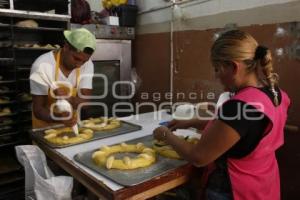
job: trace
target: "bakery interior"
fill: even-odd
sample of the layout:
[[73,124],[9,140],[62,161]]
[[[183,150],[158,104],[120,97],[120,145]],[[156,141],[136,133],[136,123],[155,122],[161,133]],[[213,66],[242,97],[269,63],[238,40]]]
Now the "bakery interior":
[[[0,0],[0,200],[11,200],[26,199],[49,200],[140,199],[165,200],[210,199],[204,195],[201,181],[205,175],[206,166],[198,166],[188,161],[169,144],[154,137],[156,128],[163,126],[165,129],[172,120],[184,120],[187,115],[194,117],[200,113],[206,116],[212,109],[207,102],[217,104],[225,89],[216,78],[210,55],[212,45],[225,33],[234,30],[241,30],[250,34],[271,53],[274,71],[279,74],[279,87],[286,92],[291,102],[282,129],[284,143],[275,152],[278,163],[280,184],[276,191],[282,200],[300,199],[299,188],[300,149],[297,147],[300,140],[300,95],[297,84],[300,73],[300,0],[241,1],[231,0],[24,0]],[[42,127],[34,126],[33,102],[39,101],[33,91],[31,81],[46,85],[53,90],[57,88],[47,74],[49,69],[44,67],[42,71],[36,71],[32,69],[37,58],[49,52],[63,56],[60,52],[67,48],[74,48],[73,41],[66,36],[65,31],[71,32],[83,28],[95,37],[93,52],[88,59],[93,68],[90,80],[92,86],[89,96],[78,91],[76,95],[85,100],[74,109],[77,121],[70,126],[61,123]],[[174,130],[174,135],[185,142],[195,146],[200,141],[205,130],[188,127]],[[68,111],[70,103],[62,98],[58,98],[53,110]],[[249,196],[245,199],[273,199]],[[160,137],[166,137],[166,132],[162,131]],[[242,199],[233,195],[230,199]]]

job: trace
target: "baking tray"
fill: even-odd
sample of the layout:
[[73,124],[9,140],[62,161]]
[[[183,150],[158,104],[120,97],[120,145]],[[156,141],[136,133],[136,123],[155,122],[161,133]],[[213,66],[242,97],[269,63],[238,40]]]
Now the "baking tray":
[[[89,140],[83,141],[79,143],[71,144],[67,144],[61,145],[49,143],[48,141],[44,139],[44,131],[48,129],[50,129],[50,127],[43,129],[33,130],[31,131],[31,135],[33,139],[44,143],[53,148],[61,148],[71,146],[88,142],[95,140],[104,139],[102,138],[110,137],[123,134],[132,132],[137,131],[142,129],[142,127],[138,125],[128,122],[120,120],[122,124],[121,127],[112,130],[106,131],[94,131],[94,137]],[[58,127],[60,126],[55,126]]]
[[[129,170],[123,170],[111,169],[109,170],[104,167],[100,167],[93,163],[92,159],[92,155],[94,151],[99,150],[100,146],[99,148],[92,151],[85,152],[76,154],[74,157],[75,160],[83,165],[100,174],[123,186],[133,186],[154,178],[180,166],[187,164],[187,161],[183,160],[169,159],[161,156],[157,154],[156,161],[155,163],[148,167]],[[152,147],[153,136],[152,135],[133,140],[126,141],[127,144],[135,144],[141,142],[148,147]],[[120,155],[122,157],[126,155],[127,156],[133,155],[133,153],[122,153],[118,154],[114,154],[117,159]]]

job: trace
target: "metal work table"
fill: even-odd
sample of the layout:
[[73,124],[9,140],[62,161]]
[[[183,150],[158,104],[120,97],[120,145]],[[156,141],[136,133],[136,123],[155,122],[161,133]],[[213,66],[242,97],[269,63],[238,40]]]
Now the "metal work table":
[[91,170],[75,161],[73,157],[78,153],[95,149],[100,147],[103,145],[110,145],[146,136],[152,134],[153,129],[156,128],[161,120],[168,120],[172,117],[164,111],[159,111],[157,112],[146,113],[126,118],[121,119],[127,121],[143,126],[142,130],[112,137],[77,145],[60,149],[53,149],[41,143],[38,143],[39,147],[44,151],[46,155],[50,158],[71,175],[101,199],[110,199],[108,200],[117,199],[146,199],[176,187],[188,181],[190,176],[192,175],[196,168],[189,164],[184,165],[173,170],[169,171],[162,175],[137,185],[129,187],[125,187],[118,184]]

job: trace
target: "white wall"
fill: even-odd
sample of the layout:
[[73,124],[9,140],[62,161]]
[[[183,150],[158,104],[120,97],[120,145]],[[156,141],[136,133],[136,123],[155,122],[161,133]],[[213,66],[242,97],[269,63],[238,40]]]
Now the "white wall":
[[[188,18],[194,18],[198,17],[211,15],[231,11],[242,10],[270,5],[288,3],[286,2],[300,1],[298,0],[190,0],[186,0],[187,3],[180,5],[184,14]],[[142,25],[161,22],[165,22],[170,20],[170,14],[171,10],[167,8],[165,9],[159,10],[148,13],[141,14],[140,17],[139,24]],[[141,12],[154,8],[156,8],[170,4],[163,0],[137,0],[138,5]],[[273,14],[272,12],[268,14]]]
[[170,4],[166,1],[162,0],[137,0],[137,4],[139,7],[140,11],[143,10],[147,10],[151,8],[163,6],[168,5]]
[[[220,28],[224,27],[224,24],[231,23],[235,23],[241,26],[245,26],[253,24],[268,24],[295,21],[300,21],[300,14],[299,10],[300,6],[300,0],[175,0],[178,1],[188,1],[180,6],[182,13],[186,21],[182,21],[175,26],[175,30],[203,29],[214,28]],[[170,31],[169,22],[172,18],[172,14],[173,12],[171,8],[166,6],[171,5],[170,0],[136,0],[140,13],[138,17],[138,26],[137,33],[163,32]],[[91,6],[91,10],[95,11],[99,11],[103,10],[101,0],[87,0]],[[156,11],[146,12],[143,11],[148,11],[153,8]],[[156,9],[160,7],[167,7],[163,9]]]
[[86,0],[90,5],[92,11],[97,11],[98,12],[102,10],[103,9],[102,5],[101,0]]
[[[247,26],[253,24],[269,24],[296,21],[300,21],[300,14],[299,10],[300,6],[300,0],[184,0],[188,2],[179,5],[181,12],[184,17],[184,20],[177,20],[176,23],[175,30],[191,30],[198,29],[203,30],[211,28],[222,28],[225,24],[234,23],[240,26]],[[170,5],[170,1],[167,4],[165,0],[137,0],[140,11],[138,19],[138,34],[161,32],[169,31],[169,23],[172,18],[173,10],[169,7],[162,9],[156,9],[160,7],[166,7],[166,5]],[[154,9],[155,11],[147,12]]]

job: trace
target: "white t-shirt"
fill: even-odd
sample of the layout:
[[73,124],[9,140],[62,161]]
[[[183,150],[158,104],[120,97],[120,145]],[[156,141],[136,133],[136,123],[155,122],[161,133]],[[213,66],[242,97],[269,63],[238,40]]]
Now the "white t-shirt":
[[[54,55],[52,51],[49,52],[44,54],[43,54],[36,59],[31,68],[31,74],[35,72],[41,67],[44,67],[40,64],[43,63],[47,63],[51,65],[46,65],[47,67],[51,66],[51,69],[49,69],[49,74],[46,75],[49,77],[50,81],[54,82],[55,80],[55,73],[56,63]],[[80,68],[80,75],[79,79],[80,81],[78,87],[77,85],[77,89],[92,89],[92,83],[94,71],[94,66],[91,60],[88,60],[87,62],[83,64]],[[48,93],[49,87],[47,86],[42,85],[32,80],[30,80],[30,82],[31,94],[38,95],[47,95]],[[65,77],[65,76],[59,68],[58,79],[57,81],[62,81],[70,83],[74,88],[76,84],[76,73],[77,69],[75,69],[70,73],[68,77]]]

